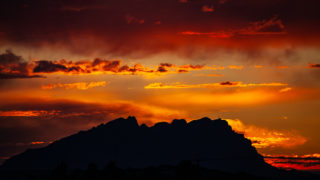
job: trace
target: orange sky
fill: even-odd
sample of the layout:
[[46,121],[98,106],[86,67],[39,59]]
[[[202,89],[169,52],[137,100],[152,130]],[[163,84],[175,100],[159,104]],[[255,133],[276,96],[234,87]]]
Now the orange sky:
[[110,120],[122,116],[135,115],[140,123],[152,124],[161,121],[170,121],[175,118],[183,118],[188,121],[205,117],[226,119],[235,131],[242,133],[251,140],[260,153],[271,155],[297,155],[316,154],[320,152],[319,120],[320,90],[320,49],[319,1],[310,0],[293,3],[288,0],[263,0],[259,1],[245,0],[241,2],[234,0],[165,0],[160,2],[138,1],[109,2],[97,0],[88,2],[70,1],[13,2],[5,0],[0,10],[5,15],[0,17],[0,70],[0,158],[4,159],[29,147],[36,147],[47,144],[59,138]]

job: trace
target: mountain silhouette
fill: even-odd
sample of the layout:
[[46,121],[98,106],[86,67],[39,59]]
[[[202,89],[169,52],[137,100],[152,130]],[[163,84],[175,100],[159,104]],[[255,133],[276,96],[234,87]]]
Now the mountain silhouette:
[[135,117],[129,116],[127,119],[121,118],[102,124],[87,131],[82,131],[54,142],[46,147],[35,149],[30,149],[9,159],[3,164],[2,169],[7,170],[41,170],[52,169],[58,166],[61,162],[65,163],[71,168],[87,168],[89,163],[93,163],[99,167],[105,167],[108,163],[113,162],[120,168],[139,168],[156,167],[162,165],[169,165],[174,166],[178,164],[182,161],[190,161],[202,167],[212,169],[229,172],[244,172],[257,175],[275,173],[277,169],[264,162],[263,158],[252,145],[250,140],[246,139],[243,134],[239,134],[233,131],[226,121],[220,119],[214,120],[207,118],[192,121],[188,123],[182,119],[175,119],[171,123],[161,122],[149,127],[144,124],[139,126]]

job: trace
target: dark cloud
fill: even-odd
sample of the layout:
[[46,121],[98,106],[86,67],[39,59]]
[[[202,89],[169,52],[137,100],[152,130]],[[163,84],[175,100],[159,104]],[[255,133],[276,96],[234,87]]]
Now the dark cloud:
[[12,51],[7,50],[5,53],[1,54],[0,55],[0,79],[10,79],[29,78],[37,78],[42,77],[44,76],[36,75],[31,75],[29,71],[29,65],[26,61],[25,62],[21,56],[18,56],[11,52]]
[[76,62],[70,61],[68,62],[64,60],[56,61],[50,61],[46,60],[36,61],[36,65],[33,69],[34,74],[35,73],[53,73],[57,72],[72,73],[76,74],[81,73],[88,73],[88,74],[96,71],[105,72],[111,72],[115,73],[126,72],[132,73],[141,72],[147,72],[143,66],[138,66],[137,64],[132,67],[126,66],[128,65],[120,66],[121,62],[120,60],[105,60],[97,58],[93,60],[95,61],[82,61]]
[[89,74],[94,72],[101,73],[128,74],[147,74],[152,73],[156,74],[169,72],[174,73],[187,72],[190,70],[198,70],[203,68],[203,65],[191,65],[189,64],[181,66],[177,68],[176,65],[168,63],[161,63],[153,69],[147,68],[142,65],[138,63],[131,66],[126,65],[121,65],[121,60],[107,60],[99,58],[96,58],[92,61],[88,60],[76,61],[68,61],[64,59],[58,60],[59,61],[47,60],[31,61],[27,62],[22,59],[22,57],[16,55],[10,51],[6,51],[5,53],[0,55],[0,79],[27,78],[45,77],[42,74],[46,74],[60,72],[74,74]]
[[197,70],[202,69],[205,65],[191,65],[189,64],[177,67],[173,64],[167,63],[160,63],[156,69],[149,69],[138,63],[131,67],[127,65],[121,65],[121,60],[106,60],[97,58],[92,61],[65,61],[67,60],[53,61],[43,60],[34,62],[36,63],[33,69],[33,73],[51,73],[60,72],[77,74],[81,73],[88,74],[95,72],[105,73],[110,72],[117,74],[133,74],[164,73],[169,71],[174,73],[187,72],[190,70]]
[[170,71],[166,68],[171,68],[175,67],[175,65],[168,63],[160,63],[158,67],[157,72],[164,73],[165,72],[167,72]]
[[160,63],[160,66],[165,67],[174,67],[174,65],[170,63]]
[[226,82],[221,82],[220,85],[224,85],[231,86],[236,85],[239,83],[235,82],[225,81]]
[[23,63],[23,60],[21,56],[18,56],[13,53],[9,50],[6,50],[6,52],[0,55],[0,62],[2,66],[10,65],[16,63]]
[[130,70],[130,67],[127,65],[125,65],[119,68],[119,72],[125,72]]
[[189,71],[184,69],[183,69],[179,69],[178,72],[181,73],[185,73]]
[[56,64],[52,62],[44,60],[40,60],[42,61],[36,61],[37,65],[33,70],[33,72],[37,73],[42,72],[49,73],[53,72],[57,72],[61,71],[64,72],[68,72],[72,71],[72,69],[78,70],[79,69],[74,67],[70,69],[66,67],[65,66],[60,64]]
[[[188,48],[200,46],[212,50],[222,46],[229,48],[233,46],[244,48],[257,48],[266,43],[276,42],[280,39],[265,38],[255,41],[254,45],[245,43],[246,39],[225,39],[221,42],[217,40],[197,39],[181,37],[178,32],[190,31],[197,32],[223,32],[253,25],[254,29],[250,29],[246,34],[283,34],[287,32],[284,39],[293,43],[300,42],[305,44],[309,41],[318,42],[319,38],[319,10],[320,2],[316,0],[297,1],[285,0],[263,0],[257,1],[249,0],[210,1],[206,0],[190,1],[181,4],[178,0],[164,0],[160,1],[138,0],[107,1],[101,0],[83,1],[67,0],[69,1],[56,0],[15,1],[9,0],[2,0],[0,8],[0,23],[1,39],[0,44],[14,44],[25,45],[29,47],[52,47],[58,44],[61,49],[81,54],[91,54],[95,52],[109,53],[115,55],[128,55],[133,56],[152,55],[160,52],[180,50],[184,50],[183,54],[188,54]],[[209,4],[214,7],[214,13],[203,13],[201,7]],[[278,18],[269,20],[276,14]],[[262,24],[253,22],[264,22]]]
[[164,72],[168,72],[168,70],[163,66],[159,66],[157,70],[157,71],[161,73]]
[[312,68],[320,68],[320,64],[309,64],[309,67]]
[[287,34],[285,27],[281,19],[280,19],[276,16],[274,16],[274,17],[270,19],[252,23],[252,25],[247,28],[242,29],[237,32],[235,32],[239,35],[279,35],[283,35]]
[[120,61],[112,61],[107,63],[103,66],[103,69],[106,71],[118,72],[118,71],[120,67]]

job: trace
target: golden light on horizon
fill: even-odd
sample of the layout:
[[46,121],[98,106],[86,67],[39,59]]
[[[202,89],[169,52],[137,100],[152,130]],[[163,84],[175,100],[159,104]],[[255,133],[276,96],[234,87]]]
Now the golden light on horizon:
[[300,146],[307,142],[307,139],[304,137],[295,132],[290,131],[286,130],[275,130],[264,128],[259,127],[252,125],[246,125],[238,119],[232,120],[234,119],[226,119],[226,120],[231,127],[232,127],[234,131],[244,134],[246,138],[250,139],[252,141],[252,145],[257,148],[269,148],[276,147],[289,148],[293,148],[297,146]]

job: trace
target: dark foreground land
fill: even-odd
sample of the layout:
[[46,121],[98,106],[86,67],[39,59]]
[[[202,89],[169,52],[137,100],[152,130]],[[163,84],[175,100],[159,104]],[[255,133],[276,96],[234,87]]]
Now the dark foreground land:
[[200,167],[195,163],[188,161],[182,161],[176,166],[164,166],[144,168],[135,168],[123,169],[119,168],[112,162],[100,170],[95,164],[89,164],[87,169],[76,169],[70,170],[66,164],[62,163],[54,169],[47,171],[21,171],[17,172],[13,171],[1,171],[0,178],[2,180],[120,180],[124,179],[131,180],[135,179],[144,180],[221,180],[233,180],[237,179],[252,180],[280,180],[284,179],[297,180],[299,179],[304,180],[316,180],[320,179],[320,175],[307,173],[296,171],[292,171],[278,170],[279,174],[275,176],[257,176],[246,173],[238,173],[224,172]]

